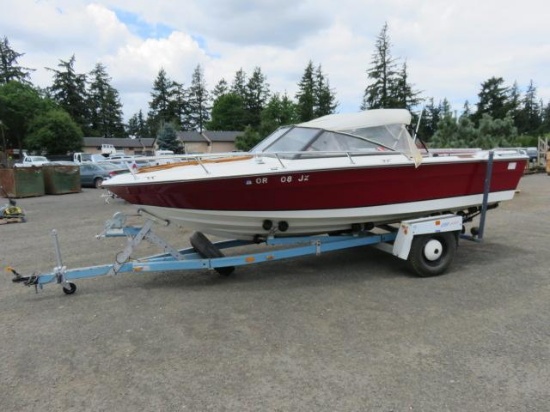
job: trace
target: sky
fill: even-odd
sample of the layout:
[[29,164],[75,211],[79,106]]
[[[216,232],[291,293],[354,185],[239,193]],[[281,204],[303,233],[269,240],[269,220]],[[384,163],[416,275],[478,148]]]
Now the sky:
[[126,120],[141,109],[146,115],[154,80],[162,67],[170,79],[189,87],[193,72],[198,64],[202,67],[208,89],[212,90],[222,77],[230,84],[240,68],[249,76],[259,66],[272,92],[287,93],[292,97],[309,61],[322,67],[339,104],[336,112],[358,112],[368,80],[366,72],[371,66],[376,40],[386,22],[393,56],[401,64],[406,62],[410,81],[423,98],[433,98],[436,104],[446,98],[459,114],[467,100],[473,108],[477,101],[482,82],[492,77],[502,77],[508,87],[516,82],[522,93],[532,80],[538,96],[546,104],[550,102],[550,3],[546,0],[280,0],[96,0],[0,0],[0,37],[7,37],[13,50],[25,54],[19,60],[19,65],[35,69],[30,80],[37,86],[46,87],[51,85],[53,73],[45,68],[56,68],[61,60],[68,61],[74,54],[76,73],[89,73],[98,62],[104,64],[112,80],[111,85],[119,91]]

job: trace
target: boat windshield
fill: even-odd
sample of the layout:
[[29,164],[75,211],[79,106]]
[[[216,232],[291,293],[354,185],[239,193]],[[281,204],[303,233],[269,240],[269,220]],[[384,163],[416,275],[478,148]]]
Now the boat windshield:
[[403,124],[391,124],[380,126],[338,131],[331,131],[318,128],[303,127],[297,126],[280,128],[257,145],[251,152],[278,153],[281,157],[302,157],[341,156],[349,154],[362,154],[386,152],[398,152],[410,155],[412,139]]

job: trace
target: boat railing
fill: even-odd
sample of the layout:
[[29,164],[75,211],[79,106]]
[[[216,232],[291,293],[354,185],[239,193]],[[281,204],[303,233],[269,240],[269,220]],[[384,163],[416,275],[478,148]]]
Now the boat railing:
[[283,168],[285,168],[284,160],[307,159],[313,159],[317,158],[320,159],[334,157],[345,157],[349,160],[350,164],[356,164],[354,158],[366,156],[387,155],[403,155],[399,152],[385,151],[306,151],[286,151],[282,152],[263,152],[253,153],[258,162],[261,162],[262,157],[276,158]]
[[356,164],[354,158],[366,156],[385,155],[403,155],[399,152],[387,151],[349,151],[291,151],[269,152],[239,152],[217,153],[203,153],[179,155],[142,157],[141,160],[146,160],[153,162],[160,160],[166,161],[166,163],[158,164],[143,168],[148,172],[157,169],[168,169],[181,166],[185,164],[200,166],[206,174],[210,174],[209,165],[254,158],[257,164],[264,163],[264,158],[271,158],[276,159],[282,169],[287,169],[286,160],[304,159],[319,159],[340,157],[347,158],[352,165]]

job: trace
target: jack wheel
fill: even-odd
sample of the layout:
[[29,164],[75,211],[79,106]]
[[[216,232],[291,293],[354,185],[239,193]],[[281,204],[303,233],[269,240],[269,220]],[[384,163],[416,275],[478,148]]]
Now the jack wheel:
[[68,282],[70,283],[66,283],[62,288],[63,292],[68,295],[74,294],[77,288],[75,284]]
[[438,276],[444,273],[452,263],[457,247],[457,236],[453,231],[433,234],[416,236],[413,240],[408,260],[410,266],[417,276],[424,277],[429,277]]
[[[193,247],[198,253],[200,255],[205,258],[217,258],[224,257],[224,255],[202,232],[194,232],[190,238],[190,242]],[[214,268],[220,275],[227,276],[233,273],[236,267],[230,266],[225,267],[220,267]]]

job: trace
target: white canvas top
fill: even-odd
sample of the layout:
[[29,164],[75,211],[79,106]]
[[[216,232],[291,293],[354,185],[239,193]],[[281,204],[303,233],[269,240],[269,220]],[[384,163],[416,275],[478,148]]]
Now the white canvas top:
[[354,113],[350,113],[334,114],[328,115],[306,122],[296,125],[301,127],[320,128],[335,131],[340,131],[358,129],[368,127],[373,127],[391,124],[402,124],[409,125],[411,121],[411,115],[409,111],[405,109],[375,109]]

